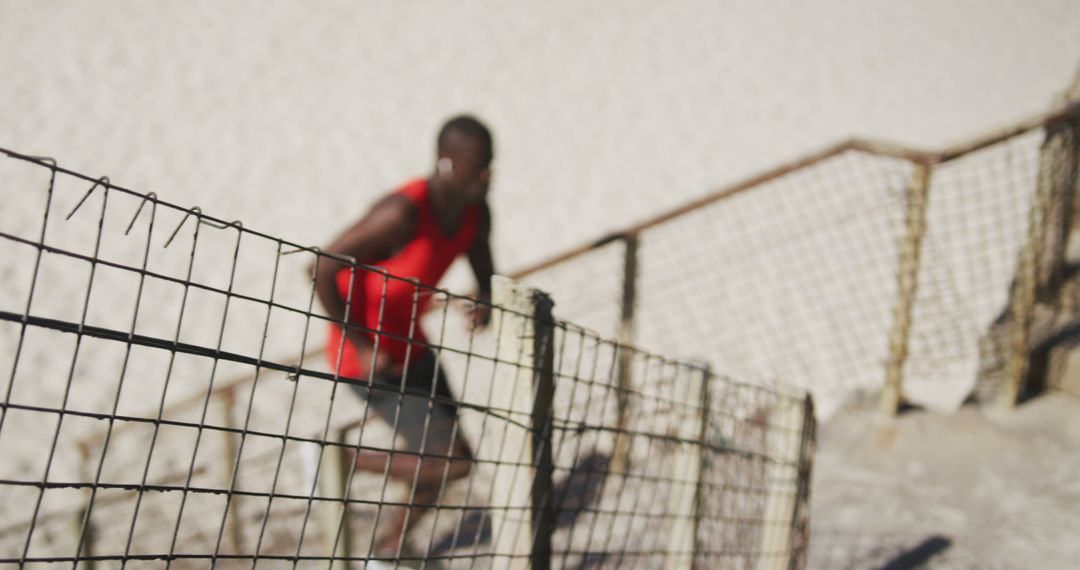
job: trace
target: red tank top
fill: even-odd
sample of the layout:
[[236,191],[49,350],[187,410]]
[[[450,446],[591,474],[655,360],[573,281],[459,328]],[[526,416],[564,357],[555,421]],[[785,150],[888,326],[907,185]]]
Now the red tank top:
[[[365,264],[384,268],[394,278],[386,278],[379,272],[358,269],[354,275],[349,311],[349,322],[361,323],[370,330],[387,333],[379,337],[379,352],[385,351],[398,365],[423,355],[424,345],[415,345],[409,350],[410,341],[426,341],[418,322],[413,327],[413,320],[423,314],[432,298],[431,291],[405,280],[411,277],[428,286],[435,286],[455,259],[470,248],[477,236],[480,215],[478,206],[467,206],[453,235],[445,235],[439,226],[431,202],[428,182],[422,178],[406,184],[394,192],[409,200],[414,206],[415,218],[412,238],[396,253],[384,260],[364,260]],[[365,378],[369,362],[358,362],[355,348],[346,341],[339,371],[343,377]],[[332,369],[336,363],[340,341],[340,329],[331,324],[326,353]],[[350,268],[345,268],[337,273],[337,289],[344,300],[349,298]],[[368,335],[374,342],[377,334],[373,332]]]

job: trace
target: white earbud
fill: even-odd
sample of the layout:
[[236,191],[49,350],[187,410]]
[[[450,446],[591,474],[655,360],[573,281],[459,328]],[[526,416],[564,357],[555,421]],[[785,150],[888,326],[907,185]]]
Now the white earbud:
[[447,157],[442,157],[437,162],[437,169],[440,175],[447,176],[451,175],[453,172],[453,163],[451,159]]

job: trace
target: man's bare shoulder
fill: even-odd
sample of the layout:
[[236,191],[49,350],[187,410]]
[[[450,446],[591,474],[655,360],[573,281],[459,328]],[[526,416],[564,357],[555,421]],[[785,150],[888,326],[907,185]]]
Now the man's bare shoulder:
[[377,217],[386,221],[399,223],[411,221],[415,217],[416,211],[416,205],[405,196],[398,192],[389,192],[380,198],[371,208],[365,218]]

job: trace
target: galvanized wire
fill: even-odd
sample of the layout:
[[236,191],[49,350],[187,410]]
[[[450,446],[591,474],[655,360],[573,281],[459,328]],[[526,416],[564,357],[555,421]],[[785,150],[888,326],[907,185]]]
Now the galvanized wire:
[[[539,294],[521,292],[494,306],[489,330],[469,329],[462,306],[479,302],[342,258],[352,281],[368,275],[385,286],[406,286],[412,294],[411,333],[402,335],[355,323],[337,323],[374,336],[376,343],[407,341],[411,351],[430,351],[446,373],[455,397],[405,384],[385,385],[344,377],[317,357],[341,362],[344,344],[323,347],[322,332],[332,321],[315,311],[311,266],[331,260],[322,252],[187,208],[7,150],[0,164],[6,198],[26,203],[21,214],[0,217],[0,249],[16,273],[1,286],[0,336],[16,340],[0,351],[6,373],[0,426],[0,563],[29,567],[44,563],[138,568],[152,561],[174,568],[227,566],[358,567],[371,560],[454,568],[531,567],[712,567],[723,561],[799,560],[806,538],[799,533],[814,423],[800,396],[737,382],[700,364],[667,358],[554,317]],[[471,459],[428,447],[428,429],[418,451],[397,445],[406,398],[425,401],[424,427],[432,423],[435,406],[456,406],[449,440],[463,439],[474,449]],[[418,460],[411,479],[360,468],[354,457],[373,453]],[[394,397],[397,415],[381,420],[349,387],[358,383]],[[390,525],[404,511],[407,530],[393,553],[378,549]],[[418,481],[424,461],[442,461],[433,488]],[[451,477],[451,461],[470,463],[467,477]],[[566,289],[553,299],[574,298]]]
[[[521,279],[547,289],[572,294],[572,301],[556,308],[561,318],[585,322],[609,335],[677,357],[706,359],[724,373],[767,386],[791,385],[813,393],[818,415],[827,417],[846,404],[878,398],[889,378],[896,379],[895,401],[946,411],[972,398],[989,401],[1000,386],[1013,345],[1031,329],[1030,351],[1037,351],[1078,313],[1070,304],[1075,288],[1061,275],[1078,261],[1066,255],[1074,212],[1077,155],[1075,142],[1076,104],[1061,111],[939,153],[926,153],[878,143],[851,141],[774,170],[620,232],[609,239],[528,270]],[[1024,284],[1018,262],[1030,247],[1038,282],[1028,287],[1032,315],[1013,327],[1014,282]],[[923,170],[929,182],[923,193],[916,183]],[[600,273],[585,270],[599,263],[608,269]],[[632,314],[632,328],[619,321]]]

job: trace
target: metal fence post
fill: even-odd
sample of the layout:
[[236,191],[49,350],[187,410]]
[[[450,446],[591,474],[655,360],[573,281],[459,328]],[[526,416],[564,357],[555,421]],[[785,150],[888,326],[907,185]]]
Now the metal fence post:
[[551,423],[554,394],[554,373],[555,325],[552,313],[553,303],[549,296],[539,291],[533,291],[534,310],[533,361],[533,386],[535,393],[531,416],[532,450],[536,464],[531,492],[531,498],[533,543],[530,558],[533,570],[547,570],[551,567],[552,537],[555,526],[555,516],[552,499],[554,465],[553,461]]
[[792,520],[792,527],[793,539],[792,550],[789,560],[788,570],[801,570],[806,567],[810,534],[810,499],[813,459],[816,448],[817,425],[812,396],[807,394],[804,401],[803,421],[798,462],[798,480],[796,484],[796,502]]
[[[1031,345],[1032,326],[1035,320],[1035,308],[1039,302],[1052,306],[1055,318],[1061,314],[1074,315],[1077,309],[1074,295],[1065,281],[1066,250],[1075,221],[1075,201],[1080,172],[1080,121],[1075,114],[1067,120],[1047,126],[1045,138],[1040,149],[1037,184],[1029,212],[1029,223],[1026,241],[1019,254],[1010,297],[1010,326],[1006,356],[1005,379],[997,397],[997,407],[1008,410],[1014,407],[1025,388],[1050,388],[1046,370],[1037,370],[1038,378],[1031,373],[1034,358],[1051,358],[1049,354],[1037,355]],[[1064,96],[1066,102],[1080,100],[1080,72]],[[1026,382],[1037,383],[1041,386],[1025,386]]]
[[702,381],[700,395],[701,412],[700,417],[700,428],[698,434],[698,445],[700,450],[700,456],[694,498],[692,528],[692,552],[690,564],[691,570],[698,570],[703,567],[699,564],[699,556],[701,548],[700,533],[701,520],[703,515],[703,507],[705,500],[705,488],[706,470],[708,469],[713,451],[709,451],[709,426],[711,401],[710,392],[710,385],[712,378],[711,368],[706,365],[702,370]]
[[1077,186],[1080,176],[1080,119],[1048,127],[1046,139],[1040,151],[1040,181],[1044,169],[1049,170],[1050,176],[1047,201],[1044,205],[1045,229],[1045,244],[1037,261],[1039,266],[1038,289],[1037,297],[1048,302],[1058,304],[1065,278],[1066,252],[1073,224]]
[[1029,208],[1027,237],[1019,253],[1010,301],[1011,328],[1010,326],[1005,379],[997,398],[998,408],[1009,409],[1015,406],[1029,368],[1030,346],[1030,331],[1036,305],[1042,247],[1046,237],[1047,217],[1050,208],[1052,179],[1052,155],[1047,151],[1049,144],[1044,144],[1040,157],[1040,166],[1035,193]]
[[[635,335],[635,314],[638,266],[639,234],[631,233],[622,237],[625,247],[623,270],[623,287],[621,300],[620,321],[618,331],[618,340],[621,347],[633,346]],[[616,401],[617,409],[617,427],[616,438],[611,465],[612,472],[621,474],[625,470],[629,447],[629,440],[625,435],[628,402],[627,394],[632,382],[632,352],[621,348],[618,356]]]
[[886,377],[880,403],[882,411],[892,416],[897,413],[901,398],[904,366],[907,359],[913,308],[917,292],[922,242],[926,227],[926,212],[932,167],[927,164],[915,164],[912,181],[907,193],[904,234],[900,243],[897,298],[893,313],[893,322],[889,339],[889,353],[886,368]]

